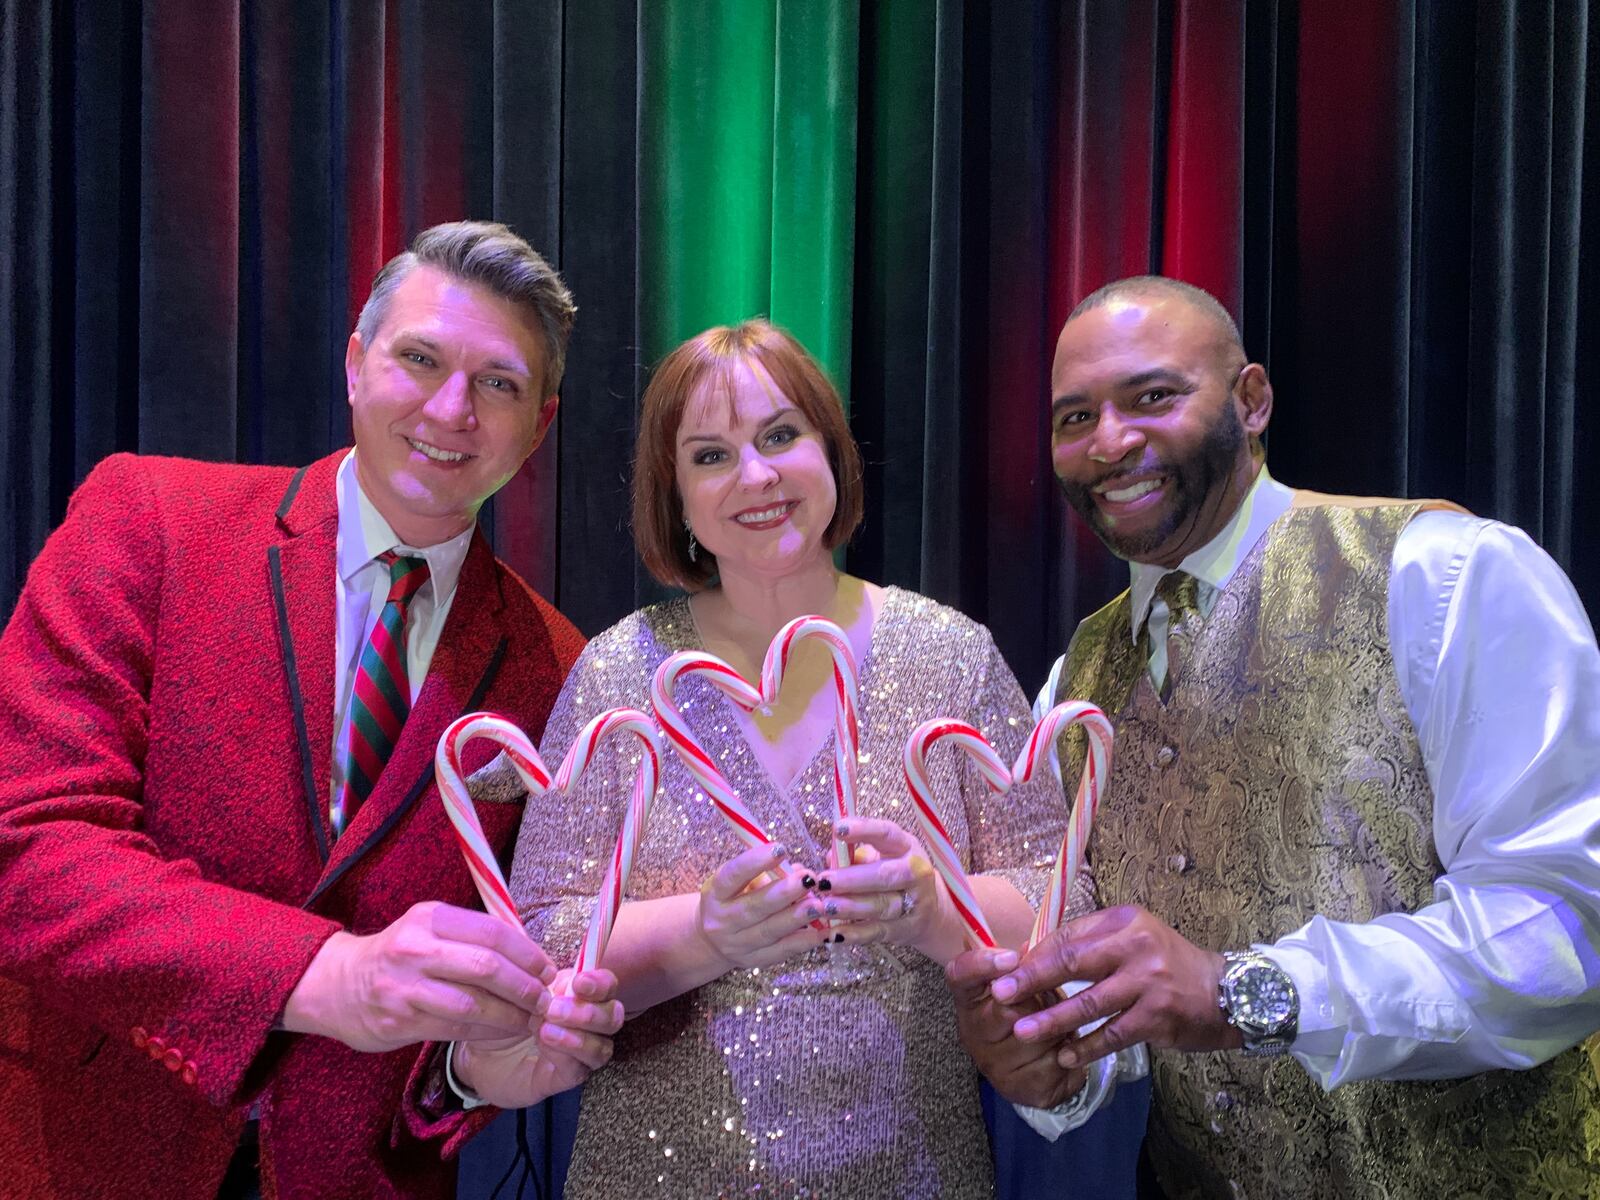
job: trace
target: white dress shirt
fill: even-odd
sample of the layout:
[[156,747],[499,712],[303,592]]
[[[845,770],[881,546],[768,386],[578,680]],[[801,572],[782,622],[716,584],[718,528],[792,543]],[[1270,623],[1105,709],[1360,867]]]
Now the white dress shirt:
[[[1431,903],[1412,913],[1389,913],[1363,925],[1316,918],[1272,944],[1257,945],[1291,976],[1301,996],[1298,1036],[1290,1051],[1326,1089],[1359,1079],[1443,1078],[1539,1064],[1600,1028],[1600,653],[1582,604],[1561,569],[1520,530],[1456,512],[1420,513],[1398,536],[1391,567],[1387,617],[1392,656],[1434,795],[1433,837],[1442,868]],[[1290,508],[1293,496],[1263,469],[1239,511],[1217,538],[1179,564],[1198,579],[1200,612],[1209,615],[1220,591],[1270,524]],[[1153,595],[1163,568],[1131,565],[1132,639],[1145,610],[1152,610],[1152,679],[1165,677],[1165,604]],[[1056,663],[1038,703],[1049,706],[1065,660]]]
[[336,479],[338,522],[336,558],[336,603],[335,714],[330,801],[338,797],[345,781],[349,734],[348,711],[359,659],[388,599],[390,572],[376,557],[389,550],[427,560],[430,578],[417,592],[407,613],[406,661],[411,701],[415,701],[446,623],[475,527],[430,548],[404,545],[358,484],[354,450],[341,462]]

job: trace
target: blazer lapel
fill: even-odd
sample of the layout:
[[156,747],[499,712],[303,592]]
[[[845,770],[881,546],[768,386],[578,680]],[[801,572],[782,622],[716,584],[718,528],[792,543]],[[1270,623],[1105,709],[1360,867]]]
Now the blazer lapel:
[[497,567],[481,530],[475,534],[458,581],[456,595],[422,687],[401,732],[400,739],[369,796],[334,846],[311,900],[327,890],[390,832],[423,795],[429,792],[434,779],[434,757],[439,736],[458,716],[482,706],[507,647],[500,616],[502,605]]
[[333,732],[336,625],[335,564],[338,527],[335,477],[344,451],[302,469],[291,482],[275,516],[288,537],[268,550],[269,577],[300,759],[300,783],[308,821],[319,856],[326,864],[332,842],[328,810]]

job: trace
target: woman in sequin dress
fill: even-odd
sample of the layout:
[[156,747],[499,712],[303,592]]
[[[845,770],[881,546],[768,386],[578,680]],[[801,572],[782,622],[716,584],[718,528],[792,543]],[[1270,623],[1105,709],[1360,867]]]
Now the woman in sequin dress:
[[[616,1039],[615,1060],[585,1090],[566,1196],[989,1196],[993,1183],[975,1070],[960,1048],[941,966],[963,948],[961,923],[918,841],[899,762],[910,730],[933,715],[972,721],[1010,762],[1032,725],[1025,699],[985,628],[926,598],[840,574],[830,553],[853,533],[862,513],[860,459],[835,392],[818,366],[790,336],[762,321],[702,333],[662,361],[645,395],[636,463],[634,524],[641,554],[654,575],[691,595],[639,611],[592,641],[567,681],[548,723],[542,752],[557,762],[590,716],[615,706],[647,707],[649,682],[662,659],[682,649],[707,649],[754,679],[773,634],[795,616],[821,612],[847,630],[860,664],[860,814],[848,830],[858,863],[841,869],[829,862],[833,721],[830,658],[817,643],[803,644],[770,717],[743,713],[703,680],[685,680],[677,692],[684,715],[738,792],[787,851],[787,871],[773,881],[771,852],[745,849],[673,755],[665,755],[662,789],[606,954],[630,1019]],[[510,883],[531,934],[559,961],[571,961],[588,919],[629,791],[636,756],[615,741],[573,792],[528,801]],[[1020,787],[996,796],[964,757],[946,748],[929,766],[943,821],[972,873],[972,884],[1000,940],[1017,946],[1025,937],[1067,815],[1058,788]],[[816,917],[844,922],[820,934]],[[504,773],[477,787],[507,787]]]

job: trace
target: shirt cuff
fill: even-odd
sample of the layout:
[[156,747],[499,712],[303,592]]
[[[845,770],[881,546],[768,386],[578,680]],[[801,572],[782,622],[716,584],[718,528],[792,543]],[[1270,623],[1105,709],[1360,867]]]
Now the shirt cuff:
[[1070,1099],[1050,1109],[1040,1109],[1018,1104],[1014,1107],[1019,1116],[1036,1132],[1052,1143],[1064,1133],[1081,1126],[1113,1095],[1119,1075],[1117,1055],[1108,1055],[1089,1066],[1086,1084]]
[[452,1042],[446,1048],[444,1063],[444,1075],[447,1086],[461,1102],[463,1111],[469,1111],[490,1104],[456,1078],[453,1068],[453,1055],[456,1043]]
[[[1307,948],[1282,944],[1256,944],[1252,948],[1273,962],[1289,976],[1297,991],[1299,1003],[1296,1038],[1289,1049],[1319,1077],[1331,1074],[1343,1047],[1347,1029],[1337,1022],[1329,996],[1327,971],[1321,961]],[[1318,1060],[1315,1068],[1309,1060]]]

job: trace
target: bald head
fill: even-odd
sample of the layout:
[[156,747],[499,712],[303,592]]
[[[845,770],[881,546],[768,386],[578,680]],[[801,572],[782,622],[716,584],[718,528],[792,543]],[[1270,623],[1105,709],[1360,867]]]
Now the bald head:
[[1241,337],[1236,323],[1223,305],[1208,292],[1182,281],[1159,275],[1139,275],[1116,280],[1100,287],[1080,301],[1068,317],[1067,324],[1092,310],[1123,302],[1147,302],[1164,299],[1176,301],[1190,308],[1213,324],[1217,335],[1241,362],[1245,360]]

